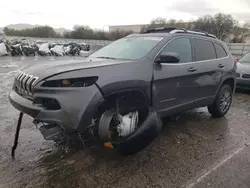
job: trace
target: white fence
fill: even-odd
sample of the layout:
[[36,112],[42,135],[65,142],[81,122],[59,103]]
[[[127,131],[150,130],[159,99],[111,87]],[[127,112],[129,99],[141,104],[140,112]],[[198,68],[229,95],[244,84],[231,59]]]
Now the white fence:
[[240,43],[229,43],[227,44],[229,48],[229,49],[233,55],[240,56],[241,56],[247,53],[248,52],[250,52],[250,44]]

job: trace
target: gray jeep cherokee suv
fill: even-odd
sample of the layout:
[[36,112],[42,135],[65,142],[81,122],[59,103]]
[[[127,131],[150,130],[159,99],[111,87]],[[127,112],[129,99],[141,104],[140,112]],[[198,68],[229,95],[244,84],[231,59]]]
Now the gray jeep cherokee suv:
[[52,140],[58,140],[71,137],[78,137],[85,145],[91,138],[96,138],[115,148],[122,154],[126,155],[138,152],[147,146],[157,135],[162,128],[161,117],[171,115],[199,107],[207,106],[210,113],[215,117],[222,117],[228,112],[232,99],[232,94],[235,88],[235,66],[233,58],[225,45],[213,35],[203,32],[172,28],[149,30],[142,34],[133,34],[112,43],[95,52],[86,59],[58,62],[36,65],[20,71],[15,77],[13,88],[9,96],[10,103],[22,113],[27,114],[34,118],[34,122],[39,128],[45,139]]

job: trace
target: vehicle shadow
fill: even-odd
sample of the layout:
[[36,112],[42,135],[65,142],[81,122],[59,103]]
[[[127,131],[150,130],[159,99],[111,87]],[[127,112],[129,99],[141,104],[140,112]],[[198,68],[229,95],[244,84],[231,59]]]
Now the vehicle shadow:
[[[50,186],[56,184],[60,187],[104,187],[110,185],[117,187],[117,183],[123,182],[125,187],[129,177],[136,176],[140,172],[145,175],[152,176],[159,175],[154,181],[161,182],[162,186],[172,182],[168,179],[160,179],[161,175],[171,176],[175,175],[182,176],[188,179],[191,175],[186,174],[187,171],[200,170],[211,162],[211,160],[216,160],[221,152],[221,148],[226,148],[230,143],[228,126],[228,122],[227,118],[214,119],[204,109],[190,111],[182,114],[177,118],[169,117],[163,119],[164,126],[159,136],[144,150],[136,154],[125,157],[121,156],[113,149],[106,149],[99,145],[88,149],[84,149],[76,153],[67,153],[62,150],[43,157],[40,164],[47,178],[46,186]],[[173,169],[178,169],[178,174],[174,174]]]
[[246,94],[250,94],[250,89],[237,89],[236,88],[235,93]]

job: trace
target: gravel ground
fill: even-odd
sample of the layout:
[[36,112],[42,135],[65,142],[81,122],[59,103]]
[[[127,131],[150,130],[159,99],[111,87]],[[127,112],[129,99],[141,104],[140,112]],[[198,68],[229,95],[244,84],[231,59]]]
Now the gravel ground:
[[165,125],[159,137],[146,149],[135,155],[127,157],[122,157],[112,150],[96,147],[89,149],[84,149],[76,153],[68,152],[68,150],[56,147],[53,142],[45,141],[28,116],[24,116],[19,142],[19,146],[16,151],[16,159],[12,160],[10,156],[10,151],[13,141],[15,128],[18,116],[18,112],[8,103],[8,93],[12,87],[13,77],[17,70],[23,67],[38,63],[40,59],[47,58],[52,64],[55,57],[41,57],[29,58],[21,57],[17,58],[5,57],[0,59],[0,180],[0,188],[36,188],[53,187],[57,188],[78,187],[86,187],[90,188],[95,187],[144,187],[189,187],[250,187],[250,149],[249,145],[250,131],[250,106],[249,93],[243,92],[237,92],[234,96],[234,100],[233,105],[226,117],[219,119],[211,118],[205,107],[184,113],[183,113],[177,121],[164,120]]

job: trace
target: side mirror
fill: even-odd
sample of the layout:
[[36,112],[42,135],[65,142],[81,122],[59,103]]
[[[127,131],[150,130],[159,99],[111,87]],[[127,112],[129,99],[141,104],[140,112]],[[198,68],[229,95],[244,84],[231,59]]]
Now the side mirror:
[[166,53],[162,53],[159,57],[159,59],[155,62],[160,63],[176,63],[180,62],[180,58],[178,54],[177,53],[169,52],[164,52]]

